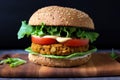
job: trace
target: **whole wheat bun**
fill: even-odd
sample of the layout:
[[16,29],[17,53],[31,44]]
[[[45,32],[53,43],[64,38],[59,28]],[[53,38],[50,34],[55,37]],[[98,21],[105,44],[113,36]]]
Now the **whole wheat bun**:
[[46,6],[48,7],[44,7],[40,9],[39,9],[30,17],[29,21],[29,25],[38,26],[36,25],[41,25],[41,23],[45,23],[45,25],[50,26],[64,26],[68,27],[70,26],[77,27],[81,27],[85,28],[94,29],[94,25],[93,21],[89,16],[89,15],[82,11],[75,9],[66,7],[56,6]]
[[33,62],[34,63],[46,66],[55,67],[70,67],[79,66],[87,62],[88,62],[88,61],[91,57],[91,53],[90,55],[86,55],[85,57],[72,60],[68,59],[61,59],[49,58],[35,55],[33,55],[29,53],[29,56],[28,54],[29,61]]

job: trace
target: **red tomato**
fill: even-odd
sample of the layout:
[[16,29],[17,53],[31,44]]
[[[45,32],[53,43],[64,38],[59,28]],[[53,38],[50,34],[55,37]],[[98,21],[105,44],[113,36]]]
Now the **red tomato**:
[[70,40],[69,40],[65,42],[63,42],[64,45],[73,47],[84,46],[88,44],[89,42],[89,40],[87,39],[72,39]]
[[33,36],[31,37],[32,43],[34,43],[42,45],[45,45],[54,44],[58,42],[54,39],[50,38],[44,38]]

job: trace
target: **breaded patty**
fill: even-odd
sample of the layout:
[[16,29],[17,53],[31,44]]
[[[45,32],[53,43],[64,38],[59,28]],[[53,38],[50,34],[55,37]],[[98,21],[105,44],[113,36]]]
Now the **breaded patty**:
[[32,51],[42,54],[46,54],[55,55],[67,55],[71,54],[75,52],[80,52],[87,51],[89,47],[89,45],[77,47],[69,47],[62,44],[57,44],[45,45],[41,45],[33,43],[32,42],[31,47]]

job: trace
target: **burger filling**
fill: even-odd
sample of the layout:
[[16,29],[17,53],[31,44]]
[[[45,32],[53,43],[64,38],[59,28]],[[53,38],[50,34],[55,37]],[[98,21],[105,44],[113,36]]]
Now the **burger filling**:
[[92,50],[89,46],[89,44],[93,43],[97,38],[99,35],[98,33],[91,31],[90,31],[75,27],[65,27],[61,26],[63,27],[57,26],[58,27],[54,26],[47,26],[43,23],[42,22],[41,26],[31,26],[26,23],[26,21],[22,21],[22,24],[20,30],[18,32],[18,39],[20,39],[24,37],[25,35],[30,36],[31,36],[31,43],[32,41],[31,47],[30,47],[25,50],[32,54],[37,55],[44,56],[42,57],[57,58],[66,58],[64,59],[79,57],[84,56],[91,53],[96,51],[97,50],[96,48],[92,48]]
[[35,52],[40,54],[51,55],[63,55],[61,56],[65,55],[69,55],[76,52],[84,52],[88,50],[89,46],[89,45],[82,46],[76,47],[72,47],[66,46],[62,44],[57,44],[45,45],[41,45],[33,43],[32,42],[31,49],[31,50]]

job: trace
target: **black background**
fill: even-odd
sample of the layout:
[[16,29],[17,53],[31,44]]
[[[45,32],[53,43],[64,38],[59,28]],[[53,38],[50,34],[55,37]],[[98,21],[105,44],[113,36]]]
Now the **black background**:
[[38,9],[45,6],[54,5],[64,6],[69,7],[76,8],[85,12],[88,13],[93,20],[95,24],[96,29],[95,31],[99,33],[100,33],[100,37],[98,39],[94,44],[96,45],[98,49],[112,49],[110,48],[120,49],[120,12],[120,8],[119,1],[115,0],[0,0],[0,49],[23,49],[29,46],[30,46],[31,42],[30,43],[30,38],[26,38],[19,40],[17,38],[17,33],[21,25],[21,21],[23,20],[27,20],[28,21],[31,15]]

